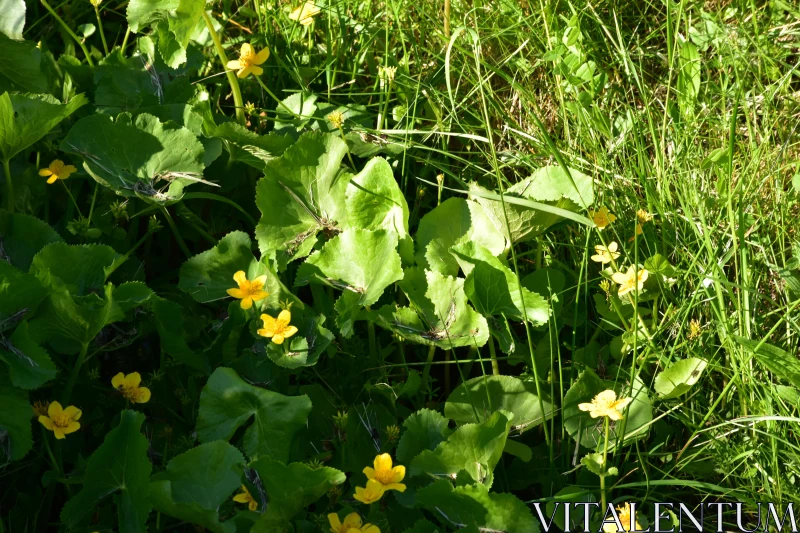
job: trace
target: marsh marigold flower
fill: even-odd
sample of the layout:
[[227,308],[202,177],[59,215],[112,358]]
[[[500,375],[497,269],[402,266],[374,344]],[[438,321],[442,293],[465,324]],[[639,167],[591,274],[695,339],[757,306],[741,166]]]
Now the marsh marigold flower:
[[391,457],[388,453],[384,453],[375,457],[373,467],[365,467],[362,472],[367,476],[368,480],[373,480],[377,481],[383,486],[384,490],[397,490],[404,493],[406,486],[399,482],[404,479],[405,473],[405,467],[401,465],[393,466],[393,462]]
[[240,305],[242,309],[246,310],[251,308],[253,303],[261,300],[269,296],[269,293],[263,290],[267,280],[267,276],[263,275],[258,277],[252,281],[248,280],[244,271],[237,271],[232,278],[236,281],[238,288],[232,288],[227,290],[227,294],[237,299],[241,299]]
[[385,491],[384,487],[378,480],[371,479],[367,482],[366,487],[356,487],[355,489],[354,498],[363,503],[369,505],[381,499]]
[[623,419],[621,411],[632,402],[632,398],[622,398],[618,399],[615,391],[609,389],[597,394],[590,403],[581,403],[578,406],[581,411],[588,411],[592,418],[606,417],[616,421]]
[[622,297],[626,294],[633,291],[640,291],[643,289],[644,283],[647,279],[649,274],[647,270],[643,268],[637,268],[631,264],[625,273],[619,272],[614,273],[611,277],[614,282],[620,285],[618,292],[618,296]]
[[48,167],[39,170],[39,175],[43,177],[48,177],[47,184],[54,184],[58,179],[66,179],[73,173],[77,171],[76,167],[72,165],[65,165],[63,161],[59,159],[52,161]]
[[643,209],[639,209],[636,213],[636,216],[639,222],[642,224],[649,222],[653,219],[653,215]]
[[341,522],[337,513],[331,513],[327,515],[331,527],[330,529],[331,533],[380,533],[380,529],[376,526],[368,523],[362,525],[362,520],[358,513],[354,512],[346,516],[343,522]]
[[38,419],[41,424],[48,430],[53,431],[56,439],[64,439],[66,435],[77,431],[81,426],[78,421],[82,415],[82,411],[74,406],[69,406],[64,410],[59,402],[51,402],[48,408],[47,416],[41,415]]
[[136,403],[147,403],[151,397],[151,392],[148,388],[140,386],[141,382],[141,376],[137,371],[127,375],[120,372],[112,378],[111,382],[113,387],[122,393],[122,394],[128,401]]
[[595,246],[596,255],[592,255],[591,258],[593,261],[605,264],[617,259],[620,255],[618,251],[618,245],[616,242],[612,242],[607,246],[599,245]]
[[313,22],[313,18],[320,13],[320,9],[313,1],[306,1],[298,7],[293,10],[289,15],[290,19],[295,21],[304,26],[309,26]]
[[258,502],[254,499],[249,491],[245,485],[241,485],[241,489],[243,492],[238,494],[233,497],[233,500],[238,503],[243,503],[248,504],[248,509],[251,511],[256,511],[258,507]]
[[604,229],[615,221],[617,218],[614,214],[610,213],[607,208],[603,206],[596,211],[590,211],[590,216],[597,227],[600,230]]
[[[623,507],[617,507],[618,517],[624,531],[641,531],[642,527],[631,513],[631,507],[629,503],[625,503]],[[616,524],[603,523],[603,529],[605,533],[618,533]]]
[[344,114],[340,111],[333,111],[327,115],[326,118],[331,125],[336,128],[341,128],[345,120]]
[[291,314],[289,310],[282,310],[276,319],[267,314],[262,314],[260,317],[263,323],[264,328],[256,330],[258,334],[267,338],[272,338],[272,342],[276,344],[282,344],[284,340],[296,334],[299,330],[294,326],[290,325],[291,318]]
[[228,69],[237,70],[237,76],[240,78],[245,78],[251,73],[259,76],[263,73],[263,69],[259,65],[263,64],[269,57],[270,53],[269,49],[265,48],[257,53],[252,45],[248,43],[243,43],[240,49],[240,56],[238,60],[229,60],[226,66]]

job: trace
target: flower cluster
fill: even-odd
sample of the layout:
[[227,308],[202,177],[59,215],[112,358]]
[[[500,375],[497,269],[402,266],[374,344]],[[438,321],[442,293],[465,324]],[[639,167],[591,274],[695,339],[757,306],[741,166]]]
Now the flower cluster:
[[[611,280],[619,285],[617,296],[622,297],[630,293],[637,293],[643,290],[644,285],[650,273],[645,269],[637,265],[629,265],[625,272],[617,271],[611,274]],[[618,242],[612,241],[607,244],[603,243],[594,247],[596,253],[591,256],[591,260],[602,265],[611,264],[614,270],[617,270],[616,260],[621,256]],[[607,228],[616,221],[617,217],[605,207],[601,207],[597,210],[589,213],[597,229],[601,231]],[[636,212],[637,223],[634,238],[643,232],[642,225],[652,220],[652,215],[641,209]]]

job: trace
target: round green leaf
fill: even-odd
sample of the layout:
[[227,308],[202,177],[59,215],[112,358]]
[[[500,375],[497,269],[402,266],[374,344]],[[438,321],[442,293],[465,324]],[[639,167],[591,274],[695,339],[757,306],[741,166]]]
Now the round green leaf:
[[655,379],[654,386],[656,391],[663,400],[675,398],[684,394],[698,381],[707,365],[706,361],[698,358],[687,358],[687,359],[675,362],[666,369],[658,374]]

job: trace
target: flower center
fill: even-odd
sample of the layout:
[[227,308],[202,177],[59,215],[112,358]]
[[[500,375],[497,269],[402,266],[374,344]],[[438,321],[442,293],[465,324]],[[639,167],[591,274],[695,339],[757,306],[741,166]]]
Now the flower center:
[[250,281],[248,280],[243,283],[241,287],[242,291],[249,296],[253,295],[262,290],[263,286],[260,282],[256,281]]
[[381,484],[386,485],[392,483],[392,477],[393,475],[391,470],[384,470],[376,472],[375,477]]
[[240,62],[242,66],[246,67],[251,65],[255,57],[255,52],[251,49],[243,49],[240,53]]
[[130,401],[135,402],[141,399],[144,393],[142,389],[138,387],[136,388],[126,388],[124,387],[120,389],[124,397]]
[[60,428],[64,428],[68,427],[71,420],[70,417],[62,413],[51,418],[53,425]]

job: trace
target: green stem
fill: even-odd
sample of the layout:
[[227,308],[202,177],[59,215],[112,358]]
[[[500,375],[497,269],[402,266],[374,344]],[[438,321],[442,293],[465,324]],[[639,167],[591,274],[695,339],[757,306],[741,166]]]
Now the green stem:
[[102,41],[104,49],[105,55],[108,56],[109,50],[106,39],[104,33],[102,21],[100,15],[99,9],[96,4],[94,7],[98,24],[98,28]]
[[88,348],[88,343],[84,343],[81,347],[80,351],[69,376],[68,380],[62,399],[62,404],[65,409],[69,404],[73,390],[82,366],[85,360]]
[[206,11],[203,9],[203,17],[210,35],[213,41],[217,54],[221,61],[225,70],[226,76],[232,92],[234,100],[236,120],[243,126],[246,122],[244,110],[244,105],[241,92],[236,75],[227,68],[228,60],[227,56],[223,47],[219,36],[214,28],[212,20]]
[[69,196],[78,213],[80,218],[84,218],[79,207],[75,199],[70,190],[66,185],[63,180],[57,180],[61,182]]
[[166,208],[162,206],[161,210],[167,220],[169,226],[174,235],[179,246],[183,252],[187,259],[193,257],[187,246],[185,242],[178,231],[177,227],[173,219]]
[[5,175],[6,183],[7,194],[6,207],[9,213],[13,213],[15,208],[14,199],[14,192],[11,173],[10,168],[10,160],[4,158],[3,162],[3,166]]
[[500,375],[499,368],[493,337],[490,328],[489,338],[488,342],[490,354],[492,371],[493,375],[498,376]]
[[121,51],[124,56],[125,47],[126,49],[128,41],[128,40],[131,33],[130,27],[128,26],[125,33],[121,47]]
[[80,47],[84,53],[89,66],[95,67],[88,50],[82,41],[70,28],[65,22],[53,9],[46,0],[40,0],[42,4],[59,23],[63,28],[75,41]]
[[[604,416],[604,430],[605,438],[603,456],[603,464],[602,468],[607,472],[607,456],[608,452],[609,430],[609,418]],[[605,482],[605,475],[600,475],[601,504],[601,512],[605,514],[607,500]]]
[[259,77],[256,76],[256,79],[261,86],[270,97],[277,102],[279,106],[283,107],[286,111],[288,113],[297,119],[303,118],[303,116],[296,113],[280,100]]

